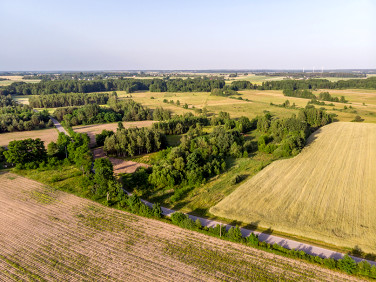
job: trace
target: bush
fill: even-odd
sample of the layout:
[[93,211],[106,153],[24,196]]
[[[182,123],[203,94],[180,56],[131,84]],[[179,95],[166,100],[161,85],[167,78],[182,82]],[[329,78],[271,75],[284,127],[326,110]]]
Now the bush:
[[357,265],[356,263],[350,256],[346,255],[342,258],[343,259],[338,260],[338,265],[339,269],[348,273],[348,274],[352,274],[355,273],[356,267],[357,269]]

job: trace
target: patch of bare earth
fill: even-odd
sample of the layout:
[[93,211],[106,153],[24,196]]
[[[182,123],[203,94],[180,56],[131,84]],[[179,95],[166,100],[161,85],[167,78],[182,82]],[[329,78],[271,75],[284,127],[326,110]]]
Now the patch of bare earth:
[[[352,277],[300,261],[278,256],[238,244],[225,241],[155,220],[145,218],[102,206],[94,202],[66,193],[45,188],[42,184],[4,171],[0,176],[0,280],[95,281],[213,281],[217,280],[236,281],[295,280],[338,281],[355,280]],[[45,201],[46,198],[54,200]]]
[[[109,158],[113,166],[115,175],[116,174],[125,173],[131,173],[135,172],[138,167],[145,167],[145,168],[149,167],[149,165],[142,163],[135,162],[131,161],[128,161],[121,159],[110,157]],[[96,148],[92,150],[94,158],[94,159],[99,158],[107,157],[104,152],[102,148]]]

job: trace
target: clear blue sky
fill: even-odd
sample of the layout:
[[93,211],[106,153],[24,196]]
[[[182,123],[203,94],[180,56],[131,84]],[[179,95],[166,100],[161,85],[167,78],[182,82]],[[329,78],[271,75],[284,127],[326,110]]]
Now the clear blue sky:
[[139,69],[257,69],[264,68],[287,69],[311,69],[314,65],[316,69],[351,68],[376,68],[376,1],[370,0],[318,0],[254,1],[236,0],[228,1],[192,0],[160,1],[154,0],[116,1],[112,0],[100,1],[68,1],[39,0],[35,1],[0,0],[0,24],[1,28],[0,57],[0,70],[116,70]]

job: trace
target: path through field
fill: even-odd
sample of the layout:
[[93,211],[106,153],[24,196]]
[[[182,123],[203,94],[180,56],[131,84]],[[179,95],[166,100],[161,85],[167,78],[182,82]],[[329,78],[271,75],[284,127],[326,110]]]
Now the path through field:
[[39,183],[7,172],[1,172],[0,180],[0,280],[97,281],[198,281],[229,280],[234,281],[259,280],[312,280],[343,281],[355,279],[344,274],[326,269],[300,261],[281,257],[242,245],[225,241],[158,221],[137,216],[106,207],[82,198],[46,187]]

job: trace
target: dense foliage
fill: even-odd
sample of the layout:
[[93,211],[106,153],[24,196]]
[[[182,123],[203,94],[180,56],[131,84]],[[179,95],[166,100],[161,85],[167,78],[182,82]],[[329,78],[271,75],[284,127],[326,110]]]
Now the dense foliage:
[[285,96],[292,97],[302,98],[309,99],[316,99],[316,97],[311,91],[304,89],[306,90],[294,90],[286,89],[282,91]]
[[258,140],[258,150],[268,153],[272,153],[278,157],[286,157],[298,154],[305,145],[307,137],[316,129],[333,121],[333,115],[328,114],[325,110],[317,109],[312,106],[308,106],[305,108],[300,110],[298,116],[293,115],[291,118],[279,119],[273,119],[269,113],[263,116],[258,118],[257,125],[258,131],[262,133]]
[[207,117],[203,116],[195,116],[191,113],[189,113],[179,116],[175,116],[171,119],[153,124],[153,128],[162,132],[167,135],[174,135],[183,134],[187,132],[191,127],[195,128],[199,125],[204,126],[209,124],[209,120]]
[[[145,128],[132,128],[128,129],[118,129],[115,134],[111,134],[105,138],[103,150],[109,155],[114,155],[124,157],[129,156],[133,157],[133,156],[157,151],[166,147],[166,140],[164,135],[157,130]],[[98,136],[96,139],[98,140]]]
[[19,168],[27,167],[30,168],[34,168],[38,166],[38,164],[46,160],[47,158],[47,154],[46,150],[44,146],[44,142],[38,138],[36,139],[14,140],[9,143],[6,151],[3,153],[5,157],[7,162],[15,165]]
[[12,99],[11,95],[7,95],[7,96],[0,95],[0,107],[12,106],[16,106],[16,102]]
[[347,102],[344,96],[339,97],[341,98],[336,97],[332,97],[329,92],[321,92],[318,97],[319,100],[334,102],[347,103],[348,101]]
[[110,108],[103,108],[95,104],[90,104],[80,107],[73,107],[59,108],[55,110],[54,115],[58,121],[64,121],[67,125],[71,125],[90,124],[111,122],[122,121],[129,121],[152,120],[153,115],[151,110],[142,106],[141,104],[137,103],[132,100],[127,100],[125,101],[121,101],[109,103]]
[[48,111],[34,112],[30,106],[20,104],[16,105],[12,105],[0,107],[0,133],[6,132],[21,131],[37,129],[40,129],[48,127],[53,127],[53,123],[50,119]]
[[160,188],[168,187],[172,188],[176,186],[198,185],[202,183],[210,177],[221,173],[226,167],[225,157],[230,155],[235,157],[239,157],[243,156],[244,147],[243,149],[244,139],[237,130],[226,131],[223,127],[215,127],[212,133],[194,138],[191,134],[184,135],[181,140],[181,144],[177,147],[167,150],[160,154],[158,162],[153,166],[153,170],[149,178],[150,183]]
[[109,98],[109,93],[92,93],[88,94],[86,93],[82,94],[74,93],[70,93],[68,94],[58,94],[44,95],[34,96],[29,98],[29,105],[34,108],[51,108],[71,106],[77,106],[91,104],[106,104]]

